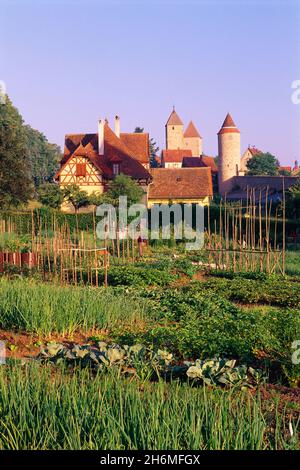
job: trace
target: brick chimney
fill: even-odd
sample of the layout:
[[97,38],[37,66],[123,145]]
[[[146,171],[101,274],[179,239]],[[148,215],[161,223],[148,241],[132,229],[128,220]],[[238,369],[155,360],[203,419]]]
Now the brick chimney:
[[104,155],[104,123],[105,125],[104,119],[99,119],[98,124],[98,154],[100,155]]
[[120,135],[120,117],[116,115],[115,118],[115,134],[119,139]]

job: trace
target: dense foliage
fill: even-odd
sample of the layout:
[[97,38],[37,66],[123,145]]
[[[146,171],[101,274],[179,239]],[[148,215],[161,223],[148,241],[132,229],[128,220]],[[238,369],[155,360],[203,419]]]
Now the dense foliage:
[[298,180],[298,183],[289,188],[287,192],[286,199],[286,211],[287,217],[292,218],[299,219],[300,217],[300,180]]
[[61,153],[60,147],[55,144],[51,144],[43,134],[37,130],[33,129],[28,125],[26,124],[25,129],[27,153],[27,164],[30,168],[31,177],[36,188],[42,184],[48,182],[52,182],[62,156]]
[[0,103],[0,203],[1,207],[17,206],[21,203],[27,203],[28,199],[34,196],[34,189],[43,183],[52,181],[54,175],[61,157],[60,149],[57,145],[49,143],[44,135],[38,131],[33,129],[28,125],[24,125],[23,118],[7,96],[4,101]]
[[38,189],[38,199],[42,204],[42,205],[50,207],[55,209],[59,209],[63,200],[63,192],[58,185],[51,183],[47,182],[42,184],[41,184]]
[[27,141],[26,132],[24,127],[22,118],[18,111],[12,104],[7,96],[4,102],[0,101],[0,204],[1,208],[12,205],[14,206],[27,201],[32,194],[32,182],[30,168],[27,158]]
[[79,208],[84,207],[89,205],[89,198],[87,192],[83,190],[81,190],[79,186],[75,184],[72,184],[65,186],[62,192],[63,198],[65,202],[71,204],[74,208],[76,215]]
[[256,175],[263,175],[274,176],[278,175],[278,169],[279,163],[275,156],[268,152],[266,153],[261,153],[252,157],[252,158],[248,160],[247,165],[247,175],[255,176]]
[[137,203],[141,201],[143,195],[143,191],[139,185],[130,177],[122,174],[116,176],[113,180],[109,182],[108,186],[108,190],[103,197],[103,201],[113,204],[115,206],[119,206],[119,196],[126,196],[128,206]]

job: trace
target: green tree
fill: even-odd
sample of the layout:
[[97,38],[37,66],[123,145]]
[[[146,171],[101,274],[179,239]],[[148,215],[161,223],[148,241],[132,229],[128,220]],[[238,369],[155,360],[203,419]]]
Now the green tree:
[[38,198],[41,203],[45,206],[47,206],[53,208],[58,208],[61,206],[63,199],[63,194],[60,188],[57,184],[51,183],[44,183],[38,187]]
[[268,153],[263,153],[253,156],[247,163],[247,175],[253,176],[257,175],[261,176],[266,175],[270,176],[274,176],[278,175],[278,169],[279,163],[275,156],[267,152]]
[[72,184],[67,186],[62,190],[63,198],[66,202],[72,204],[73,208],[74,206],[75,213],[77,213],[79,208],[84,207],[85,207],[90,204],[89,198],[87,192],[83,190],[80,189],[76,184]]
[[104,194],[99,191],[93,191],[89,196],[89,204],[92,206],[94,206],[94,212],[96,212],[97,207],[103,203],[107,203],[108,202],[105,198]]
[[128,206],[140,202],[144,193],[142,189],[131,177],[122,174],[118,175],[109,183],[107,192],[103,194],[103,201],[112,204],[116,207],[119,203],[119,196],[127,196],[127,202]]
[[22,117],[21,116],[8,97],[2,102],[0,102],[0,207],[15,206],[21,203],[26,203],[31,196],[33,189],[30,174],[30,165],[28,165],[27,156],[26,134],[24,129]]
[[290,187],[286,193],[286,214],[288,218],[299,218],[300,216],[300,180],[298,180],[298,182],[294,185]]
[[[159,147],[152,137],[149,140],[149,147],[150,163],[150,167],[154,168],[158,166],[158,164],[156,158],[157,154],[159,150]],[[134,131],[136,133],[142,133],[144,132],[144,128],[138,127],[136,127]]]
[[140,186],[130,177],[123,174],[119,174],[108,185],[108,191],[101,196],[97,204],[98,206],[102,203],[112,205],[116,210],[116,230],[119,230],[120,219],[119,206],[119,196],[127,196],[127,207],[133,204],[140,202],[143,196],[144,192]]
[[49,143],[46,137],[40,132],[32,128],[26,124],[25,128],[27,149],[28,161],[30,164],[31,176],[36,188],[40,185],[46,182],[52,182],[54,176],[58,167],[59,162],[61,159],[61,151],[58,145]]
[[289,169],[283,168],[278,170],[279,174],[279,175],[284,176],[292,176],[291,171],[287,170]]

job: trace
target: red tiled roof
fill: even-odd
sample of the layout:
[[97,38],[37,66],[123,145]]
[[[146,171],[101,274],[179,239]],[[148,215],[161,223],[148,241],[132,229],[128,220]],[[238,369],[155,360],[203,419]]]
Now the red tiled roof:
[[258,155],[263,153],[262,151],[258,149],[254,146],[252,147],[248,147],[248,149],[252,155],[253,156]]
[[184,137],[188,138],[192,138],[196,137],[201,138],[201,137],[197,129],[192,121],[191,120],[187,128],[184,133]]
[[78,147],[77,147],[73,153],[74,156],[88,156],[88,155],[90,151],[90,147],[89,149],[86,147],[82,147],[84,146],[80,143]]
[[170,115],[166,124],[167,125],[183,125],[183,123],[178,115],[175,110],[174,108]]
[[[112,167],[112,162],[117,158],[120,162],[120,172],[133,178],[138,179],[145,179],[149,180],[151,177],[149,173],[139,161],[141,154],[137,157],[131,148],[129,148],[121,138],[118,138],[106,122],[104,129],[104,155],[98,155],[98,134],[70,134],[66,135],[65,140],[64,156],[61,161],[61,167],[56,176],[57,179],[68,160],[74,155],[88,157],[91,161],[105,177],[109,178],[113,176]],[[138,139],[132,139],[132,148],[134,140],[139,142],[141,152],[141,140],[140,136]],[[147,139],[143,138],[148,147],[148,136]]]
[[226,117],[218,134],[231,133],[238,133],[240,132],[237,128],[230,114],[228,113]]
[[212,172],[212,173],[216,173],[218,170],[217,166],[215,162],[214,157],[206,156],[202,155],[201,157],[184,157],[182,161],[182,167],[185,168],[195,168],[210,167]]
[[121,133],[120,136],[121,141],[128,147],[135,156],[135,158],[144,164],[149,164],[149,133]]
[[289,172],[292,172],[292,167],[290,166],[280,166],[279,165],[278,170],[281,171],[285,170]]
[[168,149],[170,150],[163,150],[162,153],[162,162],[167,163],[181,163],[184,157],[191,156],[192,156],[192,151],[189,149],[180,149],[174,150]]
[[236,127],[236,126],[230,114],[228,113],[223,123],[222,127]]
[[67,156],[74,152],[76,148],[77,148],[85,134],[67,134],[65,137],[64,156]]
[[211,172],[210,168],[190,168],[170,169],[163,168],[159,169],[152,169],[151,173],[153,180],[149,187],[149,199],[178,199],[196,199],[214,195],[213,194]]
[[212,172],[217,172],[218,170],[218,168],[215,161],[214,157],[210,156],[207,156],[203,155],[202,157],[203,163],[204,161],[205,166],[210,167]]

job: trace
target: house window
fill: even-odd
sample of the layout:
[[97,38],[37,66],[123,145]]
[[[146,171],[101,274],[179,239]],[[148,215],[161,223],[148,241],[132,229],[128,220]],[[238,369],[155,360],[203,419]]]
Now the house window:
[[115,176],[120,174],[120,166],[117,162],[117,164],[113,164],[113,175],[115,175]]
[[86,164],[84,163],[77,163],[76,166],[76,176],[79,177],[85,177],[86,175]]

